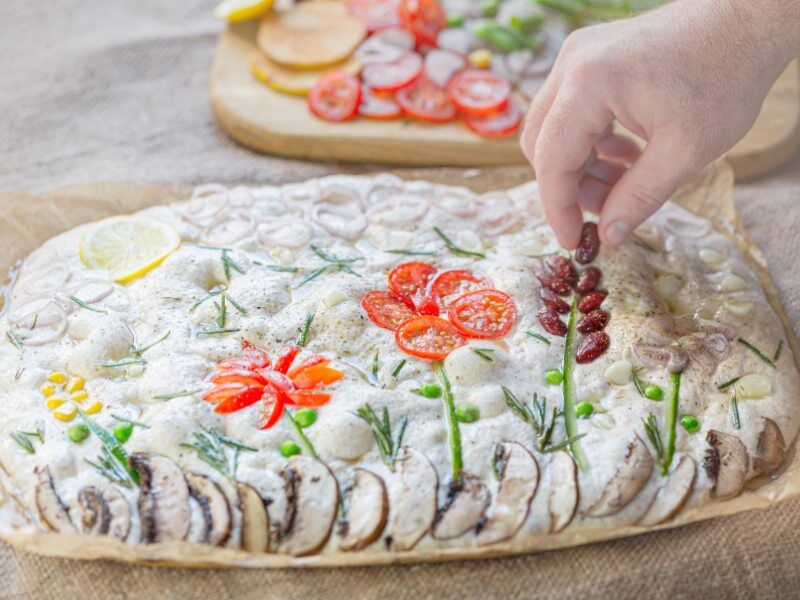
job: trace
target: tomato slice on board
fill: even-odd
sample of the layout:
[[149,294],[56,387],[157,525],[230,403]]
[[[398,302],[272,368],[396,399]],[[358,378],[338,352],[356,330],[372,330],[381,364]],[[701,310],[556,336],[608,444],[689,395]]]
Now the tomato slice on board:
[[424,61],[420,55],[414,52],[406,52],[399,58],[391,62],[366,64],[363,68],[361,75],[363,82],[374,91],[394,91],[406,86],[418,78],[423,70]]
[[514,324],[517,314],[516,306],[513,300],[506,294],[498,290],[481,290],[462,295],[454,300],[449,306],[448,315],[452,324],[465,336],[475,338],[495,339],[505,336]]
[[395,96],[396,100],[406,114],[411,117],[428,122],[437,123],[452,121],[458,116],[458,109],[450,100],[446,91],[427,79],[420,78],[410,85],[397,91]]
[[400,326],[395,333],[395,339],[400,349],[407,353],[418,357],[435,360],[443,359],[452,351],[465,343],[465,339],[451,323],[444,319],[433,316],[420,316],[407,321]]
[[343,378],[345,374],[338,370],[323,364],[319,364],[303,368],[293,379],[294,386],[298,390],[308,390],[329,385]]
[[438,33],[445,27],[447,18],[445,11],[438,0],[400,0],[399,15],[405,25],[414,35],[418,44],[424,44],[435,46]]
[[394,119],[402,115],[402,110],[400,106],[389,93],[383,93],[375,92],[364,86],[358,111],[360,116],[373,119],[386,120]]
[[276,361],[274,368],[273,370],[283,374],[287,373],[301,349],[297,346],[292,344],[288,346],[283,351]]
[[362,306],[371,320],[380,327],[394,331],[400,325],[416,315],[413,307],[392,293],[387,291],[371,291],[365,295],[361,302]]
[[511,85],[507,80],[490,71],[484,70],[471,69],[456,74],[448,85],[447,89],[449,96],[458,109],[467,115],[482,116],[503,110],[508,104],[511,92]]
[[522,117],[522,112],[514,103],[509,103],[507,107],[502,111],[484,116],[467,116],[465,120],[467,126],[473,131],[483,137],[502,137],[517,133]]
[[324,405],[330,400],[331,396],[330,394],[322,393],[316,393],[305,391],[297,391],[297,392],[288,393],[289,401],[292,405],[304,407],[318,407]]
[[264,386],[250,386],[245,388],[241,391],[233,394],[223,399],[215,405],[214,412],[221,414],[228,414],[242,409],[254,404],[261,399],[264,393]]
[[308,94],[308,104],[311,111],[319,117],[326,120],[338,122],[347,120],[356,115],[359,106],[361,94],[361,85],[357,77],[341,72],[333,72],[322,76]]
[[429,281],[436,272],[436,268],[427,263],[419,261],[415,261],[401,264],[394,268],[388,275],[388,286],[396,295],[407,302],[416,306],[416,301],[424,295]]
[[276,424],[280,419],[283,413],[285,405],[284,395],[281,394],[274,390],[266,388],[262,400],[261,414],[257,428],[261,430],[270,428]]
[[439,305],[443,310],[447,308],[451,301],[465,293],[493,288],[494,284],[489,278],[478,275],[469,270],[452,270],[441,273],[432,283],[430,289],[430,295]]
[[364,23],[370,33],[391,27],[401,26],[402,22],[399,15],[399,0],[345,0],[345,6],[351,14]]

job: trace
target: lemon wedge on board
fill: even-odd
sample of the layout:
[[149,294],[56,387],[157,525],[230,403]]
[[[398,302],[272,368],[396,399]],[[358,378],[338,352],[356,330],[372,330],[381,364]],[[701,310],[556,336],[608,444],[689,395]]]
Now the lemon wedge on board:
[[117,283],[126,283],[143,275],[158,265],[181,244],[181,238],[177,231],[166,223],[152,218],[137,216],[122,216],[108,218],[97,223],[81,238],[79,252],[82,262],[89,268],[107,270]]
[[234,23],[257,19],[262,17],[270,11],[275,0],[226,0],[215,8],[214,13],[215,17],[219,19]]

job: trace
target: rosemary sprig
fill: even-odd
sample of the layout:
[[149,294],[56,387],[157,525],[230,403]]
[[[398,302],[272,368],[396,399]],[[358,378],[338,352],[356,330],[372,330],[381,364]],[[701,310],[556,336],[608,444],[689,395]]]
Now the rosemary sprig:
[[572,443],[584,437],[583,433],[570,436],[557,443],[551,443],[553,433],[557,419],[564,415],[557,408],[553,408],[548,420],[547,400],[539,401],[538,394],[534,393],[533,402],[533,409],[519,400],[508,387],[502,386],[502,390],[507,404],[514,413],[533,428],[536,434],[538,452],[543,453],[550,453],[567,447]]
[[130,344],[129,351],[130,356],[120,360],[103,363],[102,366],[106,368],[116,368],[125,367],[133,365],[137,365],[147,366],[147,360],[143,357],[143,353],[170,337],[171,331],[167,330],[161,337],[150,343],[139,347]]
[[775,369],[776,367],[775,363],[768,357],[756,347],[743,338],[738,338],[738,342],[750,350],[759,358],[766,364],[771,368]]
[[103,476],[113,483],[120,486],[130,489],[134,483],[128,470],[122,467],[119,462],[105,446],[101,446],[101,453],[97,457],[97,462],[84,458],[85,462],[94,468]]
[[648,437],[656,453],[661,469],[661,476],[667,476],[674,455],[676,442],[680,391],[681,373],[670,373],[672,387],[666,408],[665,421],[666,437],[662,438],[655,416],[650,412],[647,419],[643,419],[643,424]]
[[124,423],[129,423],[133,425],[147,429],[149,429],[151,426],[143,422],[128,418],[119,416],[114,414],[110,414],[111,418],[117,421]]
[[13,346],[18,350],[22,350],[23,346],[22,347],[22,342],[19,336],[10,329],[6,333],[7,337]]
[[377,381],[378,380],[379,366],[379,352],[377,349],[372,359],[371,372],[372,378]]
[[189,310],[190,312],[194,310],[204,303],[208,300],[217,296],[225,292],[227,288],[223,286],[217,286],[210,291],[204,296],[198,300],[193,303]]
[[450,382],[444,367],[442,363],[438,363],[437,374],[442,386],[443,391],[442,396],[445,418],[448,430],[448,444],[450,452],[451,474],[453,483],[459,483],[463,466],[462,449],[459,425],[456,416],[455,404]]
[[186,397],[191,396],[201,391],[201,389],[197,389],[193,390],[186,390],[174,393],[165,394],[153,396],[155,400],[169,400],[181,397]]
[[494,362],[494,359],[492,355],[496,350],[489,348],[481,348],[471,347],[471,351],[487,362]]
[[527,334],[528,335],[547,345],[549,345],[552,343],[546,337],[538,333],[529,331]]
[[634,384],[635,388],[642,398],[647,398],[645,391],[645,387],[638,375],[640,369],[635,367],[632,371],[632,380]]
[[665,455],[660,431],[655,417],[652,413],[648,413],[647,419],[641,419],[647,435],[656,453],[657,460],[659,463],[663,463]]
[[[212,428],[207,428],[193,433],[194,441],[180,443],[181,447],[193,449],[199,458],[226,477],[232,480],[235,478],[238,462],[238,456],[241,451],[247,451],[256,452],[258,449],[223,435]],[[233,449],[233,455],[229,460],[225,449],[227,447]]]
[[738,400],[735,391],[734,392],[731,399],[732,417],[733,426],[737,430],[741,429],[740,417],[738,407]]
[[376,387],[383,387],[378,378],[376,373],[373,373],[371,368],[369,372],[359,365],[353,362],[342,360],[343,363],[353,369],[362,380]]
[[320,258],[327,263],[326,265],[309,271],[297,285],[298,288],[312,280],[328,270],[335,270],[345,272],[357,277],[362,277],[350,266],[355,262],[363,260],[363,257],[340,258],[314,244],[310,244],[311,250]]
[[717,386],[718,390],[722,391],[728,388],[733,385],[741,379],[741,376],[737,376]]
[[[139,484],[139,476],[137,471],[130,466],[130,459],[122,444],[108,431],[87,417],[84,413],[80,412],[80,417],[90,430],[100,441],[102,445],[103,455],[98,457],[98,465],[86,460],[112,481],[125,485],[122,481],[128,482],[127,488],[132,483]],[[117,477],[114,480],[111,476]]]
[[80,299],[73,295],[69,295],[68,298],[79,306],[87,310],[93,311],[98,313],[107,314],[107,310],[93,306]]
[[21,447],[29,454],[35,454],[35,447],[31,439],[32,438],[38,439],[40,443],[44,443],[44,421],[37,421],[35,431],[25,431],[21,430],[9,432],[9,436]]
[[406,359],[401,359],[395,366],[391,372],[391,376],[396,379],[403,368],[407,363]]
[[396,440],[392,440],[392,430],[388,410],[385,406],[382,415],[382,420],[378,418],[371,406],[367,402],[363,406],[356,410],[356,415],[362,419],[370,426],[378,448],[382,460],[393,472],[398,451],[402,445],[402,441],[408,421],[407,417],[403,416],[400,420]]
[[235,333],[241,331],[241,328],[212,328],[210,329],[203,330],[197,333],[198,337],[202,336],[206,336],[221,335],[229,333]]
[[411,249],[407,250],[399,249],[392,249],[384,251],[387,253],[400,255],[423,256],[432,256],[438,253],[434,250],[429,251],[423,250],[415,250]]
[[309,282],[328,270],[329,266],[325,266],[323,267],[317,268],[310,271],[303,277],[296,287],[298,288]]
[[137,357],[141,357],[144,352],[150,349],[160,343],[164,341],[170,336],[171,332],[172,331],[168,330],[162,336],[151,343],[144,346],[138,347],[131,346],[130,353]]
[[231,258],[228,253],[230,249],[223,249],[221,255],[221,260],[226,280],[230,281],[231,275],[231,270],[234,270],[241,274],[246,273],[245,269]]
[[298,272],[299,268],[295,266],[288,266],[273,264],[265,264],[257,261],[253,261],[253,263],[264,268],[275,272],[294,273]]
[[124,367],[137,364],[146,365],[147,361],[141,357],[130,357],[117,361],[107,362],[102,364],[103,367],[108,368],[113,368]]
[[433,229],[436,234],[441,238],[449,251],[459,256],[472,257],[485,258],[485,254],[480,252],[470,251],[460,247],[453,242],[440,228],[434,226]]
[[298,423],[294,417],[294,414],[286,407],[284,414],[286,414],[299,440],[301,447],[305,450],[307,454],[314,458],[318,458],[318,454]]
[[772,360],[772,361],[776,363],[780,357],[783,345],[783,340],[781,339],[778,343],[773,355]]
[[224,329],[226,325],[227,321],[227,306],[226,301],[224,293],[221,297],[221,302],[217,303],[217,302],[214,303],[218,310],[218,315],[215,321],[218,329]]
[[307,344],[309,330],[312,322],[314,318],[314,313],[308,313],[305,318],[304,323],[299,333],[297,340],[297,346],[303,347]]

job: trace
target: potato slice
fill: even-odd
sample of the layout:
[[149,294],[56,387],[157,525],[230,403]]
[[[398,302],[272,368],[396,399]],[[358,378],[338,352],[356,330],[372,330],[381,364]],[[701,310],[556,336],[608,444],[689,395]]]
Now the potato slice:
[[350,55],[365,37],[367,32],[363,23],[351,15],[343,3],[331,0],[317,0],[313,2],[303,2],[295,5],[292,9],[267,16],[260,25],[257,36],[258,47],[271,59],[283,65],[300,69],[319,68],[343,61]]
[[256,78],[275,90],[284,93],[298,95],[304,95],[308,93],[322,75],[334,71],[344,72],[355,76],[360,72],[362,65],[357,59],[350,57],[341,62],[322,69],[306,69],[300,70],[282,65],[271,60],[261,51],[254,49],[249,55],[249,63],[251,71]]

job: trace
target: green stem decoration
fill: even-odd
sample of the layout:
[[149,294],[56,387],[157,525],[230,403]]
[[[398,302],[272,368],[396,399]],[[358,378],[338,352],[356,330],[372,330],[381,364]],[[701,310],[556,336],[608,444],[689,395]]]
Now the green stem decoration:
[[664,459],[661,470],[662,477],[668,474],[670,465],[675,452],[676,436],[678,417],[679,395],[680,391],[681,373],[670,373],[670,379],[672,386],[670,397],[666,409],[665,422],[667,430],[667,440]]
[[450,382],[443,365],[440,363],[437,369],[437,373],[443,388],[442,401],[443,399],[445,418],[448,430],[448,442],[450,453],[452,480],[455,483],[459,482],[461,472],[463,467],[462,452],[459,424],[456,418],[456,411]]
[[577,348],[576,325],[576,318],[578,295],[574,294],[571,304],[564,352],[562,389],[563,395],[563,404],[562,408],[570,450],[581,471],[585,470],[586,464],[577,433],[576,392],[576,387],[574,375],[575,357]]

